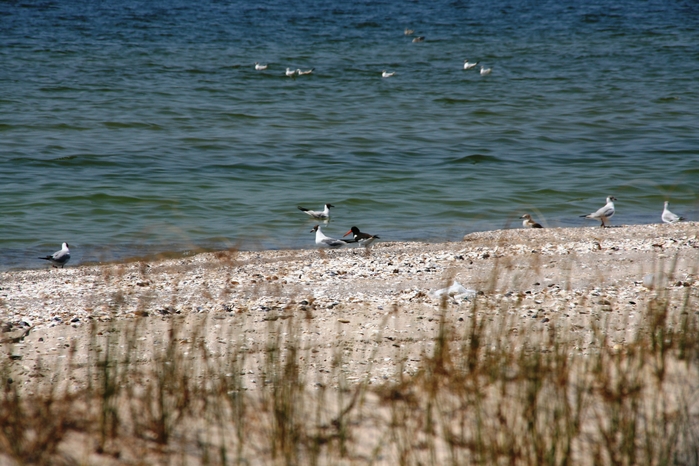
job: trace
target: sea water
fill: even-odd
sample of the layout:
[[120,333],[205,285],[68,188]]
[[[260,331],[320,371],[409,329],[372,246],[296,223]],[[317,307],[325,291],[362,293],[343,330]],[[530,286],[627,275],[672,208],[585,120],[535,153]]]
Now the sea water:
[[[618,197],[613,225],[659,222],[664,199],[673,211],[692,220],[699,220],[699,3],[688,1],[409,1],[134,1],[22,1],[0,2],[0,269],[48,266],[35,257],[55,252],[65,240],[71,245],[71,265],[164,252],[231,247],[262,249],[314,247],[313,224],[296,206],[319,210],[326,202],[336,206],[323,232],[337,238],[354,225],[387,241],[447,241],[477,230],[522,227],[518,217],[527,212],[546,227],[597,227],[599,222],[579,217],[603,206],[608,195]],[[467,58],[493,70],[487,77],[462,67]],[[287,78],[285,68],[315,70],[309,75]],[[255,71],[254,62],[269,64],[265,71]],[[383,69],[396,74],[382,79]]]

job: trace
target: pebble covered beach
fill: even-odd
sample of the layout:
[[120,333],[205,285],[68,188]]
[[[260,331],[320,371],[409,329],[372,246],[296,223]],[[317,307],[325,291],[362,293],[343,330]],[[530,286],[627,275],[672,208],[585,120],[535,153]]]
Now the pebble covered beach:
[[[640,323],[635,314],[660,287],[679,296],[689,288],[692,294],[699,294],[699,253],[698,224],[689,222],[672,225],[642,225],[607,228],[511,229],[467,234],[460,243],[377,243],[369,250],[357,247],[336,250],[222,251],[175,258],[3,272],[0,298],[5,343],[17,343],[17,336],[25,336],[14,349],[27,371],[34,359],[60,355],[61,342],[76,339],[78,346],[90,322],[108,322],[121,319],[138,319],[144,333],[165,332],[167,319],[197,319],[203,316],[216,318],[216,329],[235,327],[255,344],[255,334],[264,332],[269,321],[294,316],[311,316],[314,329],[305,335],[311,346],[332,349],[335,335],[351,340],[370,342],[371,336],[382,332],[382,344],[418,354],[430,344],[444,295],[438,292],[457,283],[474,295],[446,294],[447,312],[468,317],[474,302],[486,302],[511,315],[508,325],[523,332],[532,325],[565,325],[572,332],[589,331],[591,320],[607,319],[610,344],[621,348]],[[384,365],[373,366],[374,373],[388,375],[396,362],[387,356]],[[361,365],[347,370],[362,371]]]

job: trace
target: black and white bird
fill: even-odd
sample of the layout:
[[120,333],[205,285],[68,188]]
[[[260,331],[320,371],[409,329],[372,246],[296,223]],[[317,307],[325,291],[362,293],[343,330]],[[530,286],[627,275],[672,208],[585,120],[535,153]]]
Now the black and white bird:
[[315,211],[304,208],[298,205],[297,208],[311,217],[317,219],[330,219],[330,208],[336,207],[331,204],[324,204],[324,211]]
[[382,78],[387,78],[391,77],[395,75],[395,72],[389,72],[385,70],[383,70],[382,73]]
[[480,75],[483,76],[489,75],[492,72],[492,68],[486,68],[483,66],[481,66],[480,69]]
[[260,64],[259,62],[255,62],[255,70],[262,71],[260,70],[265,70],[269,67],[268,66],[267,64]]
[[376,235],[371,235],[367,233],[361,232],[356,226],[352,226],[350,230],[342,236],[344,237],[348,235],[352,234],[355,242],[364,247],[367,248],[377,239],[380,239],[380,237]]
[[463,69],[466,70],[472,69],[478,66],[479,64],[479,62],[469,62],[468,60],[464,60],[464,62]]
[[614,197],[610,196],[606,198],[607,204],[593,213],[581,216],[581,217],[593,219],[597,219],[601,220],[601,227],[607,226],[606,221],[610,219],[615,213],[615,207],[613,201],[618,200]]
[[287,67],[285,73],[287,77],[295,77],[296,73],[296,70],[293,70]]
[[423,42],[425,40],[425,36],[416,36],[418,37],[413,38],[412,42],[415,43]]
[[39,259],[46,260],[50,261],[54,267],[58,267],[59,265],[62,269],[66,263],[70,260],[70,254],[69,245],[64,242],[60,250],[50,255],[43,257],[39,257]]
[[344,240],[331,238],[326,236],[322,231],[320,225],[315,225],[311,231],[316,233],[315,243],[320,247],[335,249],[348,245],[346,240]]
[[678,222],[685,219],[683,217],[679,216],[668,210],[669,201],[664,201],[664,207],[661,218],[663,222],[671,224]]
[[527,228],[543,228],[542,225],[541,225],[533,220],[530,214],[526,213],[524,215],[520,217],[520,219],[524,219],[523,222],[523,226]]

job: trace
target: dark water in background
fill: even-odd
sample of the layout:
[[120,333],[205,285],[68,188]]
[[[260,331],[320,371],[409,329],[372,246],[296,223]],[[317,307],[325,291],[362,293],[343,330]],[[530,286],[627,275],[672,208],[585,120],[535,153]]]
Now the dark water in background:
[[[518,216],[527,211],[549,226],[597,226],[596,222],[577,217],[601,207],[607,194],[619,198],[613,224],[659,222],[663,199],[670,199],[673,212],[699,220],[699,3],[687,1],[467,1],[359,2],[139,1],[111,1],[0,1],[0,268],[47,266],[34,258],[58,249],[62,240],[72,244],[72,264],[195,247],[293,248],[313,246],[312,223],[295,206],[318,209],[327,201],[337,206],[325,233],[337,237],[354,225],[388,240],[456,240],[469,231],[519,226]],[[466,57],[494,68],[490,77],[461,69]],[[291,79],[284,75],[285,68],[315,68],[314,74]],[[416,44],[402,33],[408,26],[427,39]],[[268,71],[254,71],[255,62],[269,63]],[[383,69],[397,72],[393,78],[381,79]]]

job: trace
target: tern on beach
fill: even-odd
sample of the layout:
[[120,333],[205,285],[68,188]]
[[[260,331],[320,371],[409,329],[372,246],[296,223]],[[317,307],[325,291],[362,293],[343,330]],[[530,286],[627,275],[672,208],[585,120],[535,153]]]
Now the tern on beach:
[[615,211],[614,202],[612,201],[618,200],[614,197],[610,196],[606,198],[607,204],[593,213],[581,216],[581,217],[593,219],[597,219],[601,220],[601,227],[607,226],[605,221],[610,219],[614,215]]
[[316,232],[316,237],[315,242],[317,246],[328,248],[336,249],[347,245],[347,241],[338,239],[334,239],[329,237],[322,233],[321,227],[316,224],[310,232]]
[[469,62],[468,60],[464,60],[463,70],[468,70],[474,68],[479,65],[479,62]]
[[296,70],[291,70],[290,68],[286,68],[286,73],[285,71],[286,76],[290,77],[294,77],[296,74]]
[[380,237],[376,235],[371,235],[367,233],[361,232],[356,226],[352,226],[350,230],[342,236],[344,237],[350,234],[352,234],[355,242],[366,248],[373,243],[376,239],[380,239]]
[[492,68],[486,68],[483,66],[481,66],[480,71],[480,75],[483,76],[488,75],[492,72]]
[[312,74],[315,69],[316,68],[312,68],[312,69],[305,71],[300,70],[302,69],[297,69],[296,72],[299,76],[302,75],[307,75]]
[[664,208],[661,217],[663,222],[671,224],[679,221],[684,220],[684,218],[675,214],[668,210],[668,206],[669,202],[665,200],[664,204]]
[[324,211],[314,211],[298,206],[297,208],[311,217],[317,219],[330,219],[330,210],[328,209],[336,207],[330,204],[324,204]]
[[536,222],[532,219],[530,214],[526,213],[524,215],[520,217],[520,219],[524,219],[523,222],[523,226],[529,228],[544,228],[540,224]]
[[70,252],[68,244],[64,242],[62,245],[62,249],[50,255],[43,257],[39,257],[39,259],[47,260],[51,262],[54,267],[58,267],[60,265],[61,269],[70,259]]
[[382,73],[382,78],[387,78],[391,77],[395,75],[395,72],[388,72],[385,70],[383,70]]
[[255,62],[255,70],[265,70],[269,67],[268,66],[267,64],[260,64],[259,62]]

